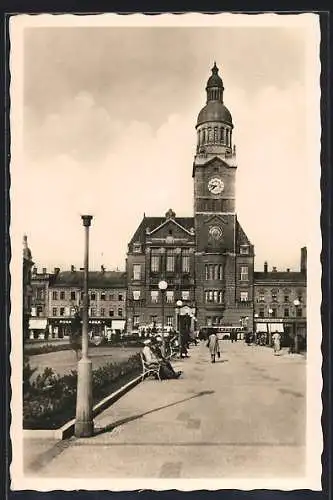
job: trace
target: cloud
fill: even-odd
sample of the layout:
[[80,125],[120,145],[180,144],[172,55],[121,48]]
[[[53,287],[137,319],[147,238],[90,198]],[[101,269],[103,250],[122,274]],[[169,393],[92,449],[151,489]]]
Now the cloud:
[[[149,122],[142,120],[120,121],[104,107],[98,104],[91,92],[81,91],[75,97],[64,102],[58,113],[47,115],[43,123],[36,123],[30,115],[27,162],[21,180],[25,185],[27,206],[24,215],[24,230],[31,234],[31,247],[41,264],[70,266],[82,262],[82,230],[80,213],[89,210],[94,216],[91,232],[91,252],[92,266],[104,265],[123,267],[128,242],[140,221],[144,211],[148,215],[163,215],[168,208],[173,208],[178,215],[193,215],[193,191],[192,168],[196,137],[195,126],[196,113],[192,110],[182,114],[170,113],[159,127],[154,128]],[[256,249],[256,262],[259,267],[269,258],[274,266],[297,267],[300,246],[306,244],[306,193],[309,188],[306,175],[307,145],[305,140],[306,110],[306,93],[302,85],[295,84],[282,89],[269,86],[260,94],[250,97],[243,89],[234,88],[226,93],[226,104],[232,113],[235,125],[234,140],[237,145],[238,170],[237,177],[237,206],[240,221]]]

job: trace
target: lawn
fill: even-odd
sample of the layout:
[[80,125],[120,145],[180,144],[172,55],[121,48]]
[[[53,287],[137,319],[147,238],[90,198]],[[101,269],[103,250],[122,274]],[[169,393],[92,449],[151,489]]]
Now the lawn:
[[[77,370],[77,362],[75,352],[70,350],[61,351],[48,353],[29,356],[29,360],[31,368],[37,368],[36,375],[43,372],[46,367],[54,369],[52,370],[61,376],[71,373],[72,370]],[[102,367],[109,363],[116,363],[127,360],[130,357],[140,351],[140,347],[91,347],[89,350],[89,356],[92,361],[92,366],[93,370]]]

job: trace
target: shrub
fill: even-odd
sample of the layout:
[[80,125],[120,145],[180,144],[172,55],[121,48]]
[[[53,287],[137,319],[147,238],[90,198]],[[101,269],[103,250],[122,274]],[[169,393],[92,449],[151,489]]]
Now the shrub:
[[[28,368],[29,364],[28,362],[25,368],[25,376],[23,382],[23,424],[24,428],[36,429],[49,428],[57,428],[75,416],[77,381],[77,372],[73,371],[69,374],[61,377],[55,373],[51,368],[45,368],[44,372],[38,375],[35,380],[31,382],[29,374],[35,371]],[[119,364],[110,363],[93,371],[92,375],[93,391],[93,403],[95,404],[128,380],[140,372],[141,368],[140,356],[137,354],[124,361],[117,363]]]
[[30,356],[34,355],[50,353],[51,352],[55,352],[72,349],[71,345],[69,343],[67,344],[56,345],[48,344],[46,342],[46,344],[42,346],[38,346],[30,345],[29,344],[25,345],[24,350],[25,354]]

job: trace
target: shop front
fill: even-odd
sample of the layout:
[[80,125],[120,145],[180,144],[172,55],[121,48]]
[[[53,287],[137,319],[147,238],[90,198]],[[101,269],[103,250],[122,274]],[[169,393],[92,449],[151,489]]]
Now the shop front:
[[257,342],[263,345],[272,345],[272,335],[277,332],[284,336],[285,331],[283,321],[282,319],[272,318],[254,318],[254,326],[255,334]]
[[29,338],[32,339],[43,339],[45,338],[45,334],[47,330],[47,318],[30,318],[29,321]]

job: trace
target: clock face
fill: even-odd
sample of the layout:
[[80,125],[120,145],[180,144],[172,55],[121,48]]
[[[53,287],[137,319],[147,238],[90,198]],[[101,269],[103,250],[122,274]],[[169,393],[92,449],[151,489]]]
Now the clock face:
[[221,193],[222,192],[224,188],[224,184],[222,180],[218,177],[214,177],[210,179],[208,183],[208,188],[211,193],[216,195]]
[[211,226],[209,229],[209,235],[210,235],[212,239],[217,240],[221,239],[223,234],[222,228],[219,226]]

